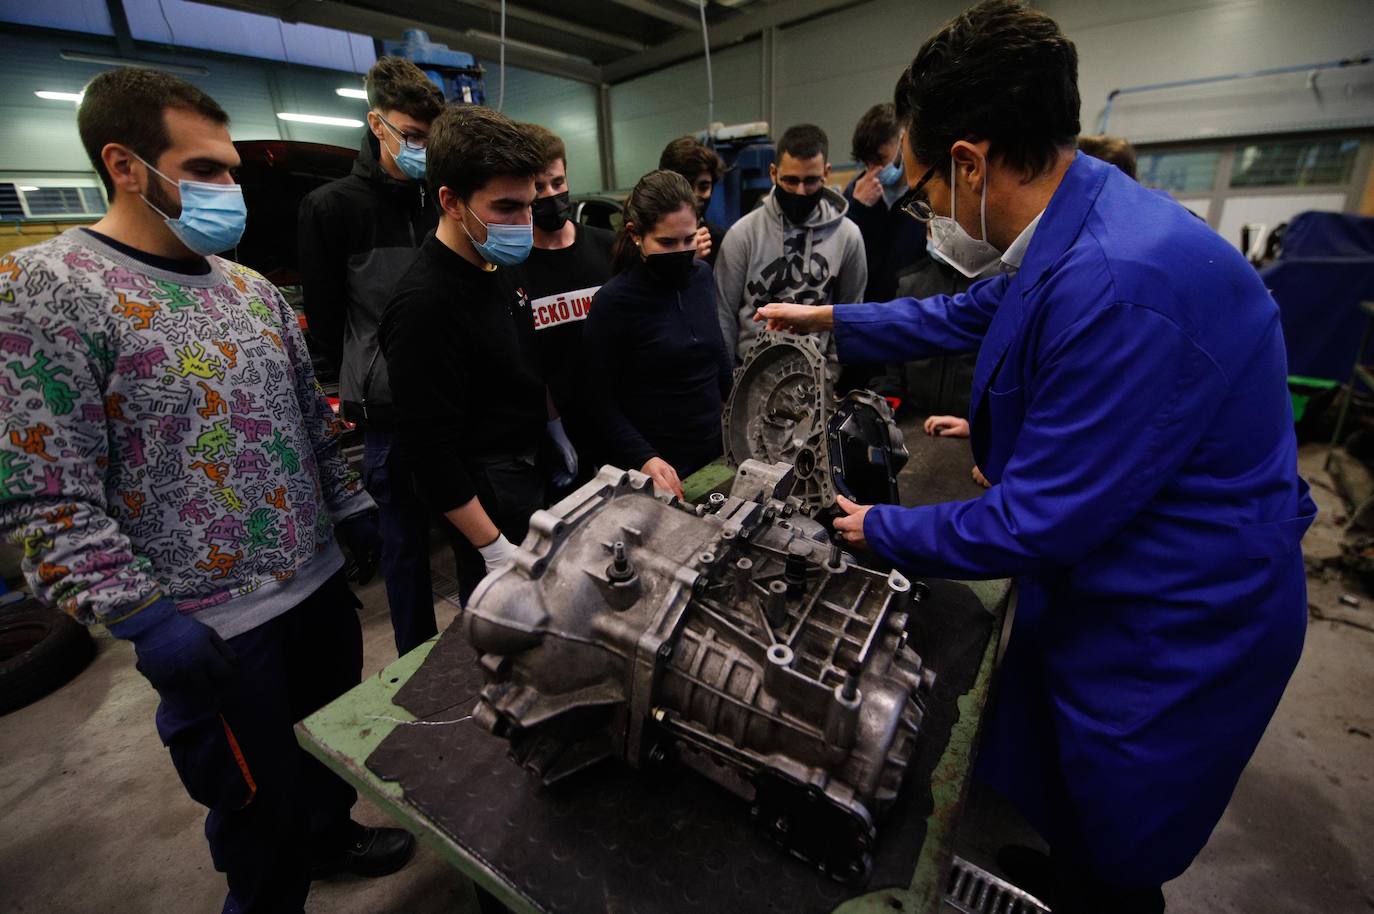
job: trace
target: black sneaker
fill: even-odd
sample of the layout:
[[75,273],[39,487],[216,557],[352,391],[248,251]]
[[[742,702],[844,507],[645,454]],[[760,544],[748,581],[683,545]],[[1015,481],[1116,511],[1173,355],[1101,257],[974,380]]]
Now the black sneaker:
[[347,872],[361,877],[378,877],[391,874],[403,868],[414,853],[415,839],[409,832],[398,828],[373,828],[350,822],[348,843],[342,852],[331,858],[316,863],[312,869],[312,880]]

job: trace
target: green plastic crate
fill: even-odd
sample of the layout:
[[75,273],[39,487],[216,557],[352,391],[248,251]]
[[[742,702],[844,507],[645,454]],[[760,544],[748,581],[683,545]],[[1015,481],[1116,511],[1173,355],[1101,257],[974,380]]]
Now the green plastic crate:
[[1292,405],[1294,423],[1301,422],[1304,417],[1306,409],[1311,399],[1320,392],[1330,390],[1339,386],[1339,381],[1329,379],[1290,375],[1287,379]]

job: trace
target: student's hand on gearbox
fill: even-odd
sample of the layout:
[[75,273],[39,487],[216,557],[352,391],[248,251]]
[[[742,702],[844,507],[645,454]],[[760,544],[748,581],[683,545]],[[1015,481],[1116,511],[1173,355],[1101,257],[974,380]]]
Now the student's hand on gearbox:
[[685,499],[683,488],[677,473],[673,467],[661,458],[655,457],[647,461],[641,468],[641,472],[648,476],[653,480],[655,488],[672,493],[681,499]]
[[862,547],[867,546],[864,530],[864,522],[867,514],[872,506],[856,504],[843,496],[837,496],[837,505],[843,514],[836,518],[833,523],[834,528],[846,542],[853,546]]
[[698,228],[695,239],[696,251],[696,258],[705,260],[710,256],[712,249],[712,243],[709,230],[705,225]]
[[496,539],[484,546],[477,547],[485,566],[485,570],[488,575],[496,573],[514,563],[517,548],[502,534],[498,533]]
[[832,330],[834,325],[834,306],[801,305],[775,302],[766,305],[758,309],[753,316],[754,321],[767,321],[766,329],[770,331],[784,331],[798,333],[822,332]]
[[862,176],[856,181],[852,194],[855,200],[865,206],[873,206],[883,197],[883,188],[877,176],[881,168],[869,165]]

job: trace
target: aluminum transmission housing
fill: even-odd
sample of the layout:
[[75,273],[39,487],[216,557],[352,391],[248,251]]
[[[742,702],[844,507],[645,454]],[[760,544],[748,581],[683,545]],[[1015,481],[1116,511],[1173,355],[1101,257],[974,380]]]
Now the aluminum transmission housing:
[[910,456],[887,401],[869,391],[855,391],[837,400],[827,370],[827,360],[812,337],[766,331],[758,336],[737,373],[722,419],[725,456],[733,467],[750,458],[767,463],[784,462],[794,467],[803,512],[817,517],[834,505],[837,493],[861,504],[898,502],[897,475]]
[[861,881],[869,871],[876,823],[897,796],[922,723],[923,703],[935,677],[906,642],[907,617],[927,592],[924,585],[863,568],[827,541],[822,525],[799,513],[790,466],[744,461],[731,492],[696,508],[655,493],[647,476],[610,467],[550,510],[537,512],[513,565],[485,579],[471,598],[463,623],[488,678],[472,715],[479,725],[511,741],[511,756],[550,784],[609,756],[639,767],[677,760],[748,801],[755,820],[790,851],[844,881]]

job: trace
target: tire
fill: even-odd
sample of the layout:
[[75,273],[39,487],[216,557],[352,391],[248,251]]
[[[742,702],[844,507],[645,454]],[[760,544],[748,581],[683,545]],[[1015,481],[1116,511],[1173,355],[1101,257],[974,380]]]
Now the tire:
[[96,643],[84,626],[65,614],[45,607],[32,600],[26,600],[16,605],[0,609],[0,715],[22,707],[50,693],[73,678],[86,667],[96,652]]

